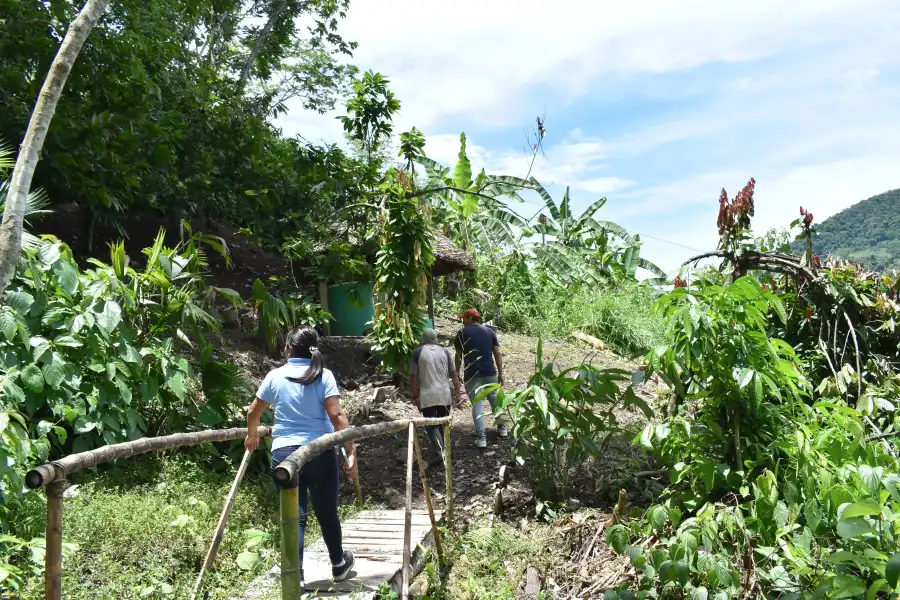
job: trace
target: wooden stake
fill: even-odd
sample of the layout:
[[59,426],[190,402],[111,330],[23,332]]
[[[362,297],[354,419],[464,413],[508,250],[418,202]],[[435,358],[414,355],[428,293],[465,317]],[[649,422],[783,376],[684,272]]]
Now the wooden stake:
[[[358,508],[362,508],[363,504],[363,499],[359,475],[359,469],[357,463],[357,467],[354,473],[353,481],[355,489],[356,500],[356,504]],[[341,454],[346,464],[348,461],[348,455],[345,447],[341,446]]]
[[433,506],[430,488],[427,481],[425,466],[417,436],[414,436],[414,448],[419,469],[420,479],[423,487],[426,504],[428,511],[431,524],[435,547],[436,552],[440,563],[443,563],[443,552],[440,540],[438,528]]
[[445,472],[445,493],[446,497],[445,504],[445,515],[448,528],[452,529],[453,521],[453,478],[451,454],[452,444],[451,434],[452,422],[452,408],[451,415],[444,429]]
[[200,589],[205,571],[213,568],[218,549],[224,535],[225,527],[230,515],[238,488],[247,470],[252,453],[246,450],[229,493],[226,498],[224,506],[208,552],[197,579],[191,596],[191,600],[195,600]]
[[301,577],[299,523],[299,488],[295,486],[290,488],[283,488],[280,493],[281,531],[281,545],[282,561],[281,572],[282,600],[298,600],[302,595],[301,582]]
[[408,600],[409,596],[410,577],[411,541],[412,494],[412,476],[414,449],[416,438],[415,425],[410,421],[408,428],[408,444],[407,461],[406,484],[406,503],[403,550],[401,600]]
[[45,487],[47,502],[47,513],[45,533],[45,600],[61,600],[62,548],[63,493],[66,487],[65,480],[58,480]]

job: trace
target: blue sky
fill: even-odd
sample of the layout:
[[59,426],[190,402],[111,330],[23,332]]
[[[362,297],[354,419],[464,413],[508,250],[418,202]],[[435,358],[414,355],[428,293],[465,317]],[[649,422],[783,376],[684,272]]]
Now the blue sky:
[[[608,202],[598,215],[643,235],[643,255],[671,272],[692,254],[715,246],[717,201],[722,186],[733,196],[752,176],[757,180],[755,229],[786,226],[804,205],[819,221],[860,200],[900,185],[900,2],[893,0],[757,1],[740,3],[703,0],[649,0],[615,3],[560,0],[545,2],[495,0],[409,3],[392,0],[353,0],[341,32],[360,43],[355,59],[359,67],[384,72],[403,106],[395,125],[398,132],[416,126],[426,134],[426,154],[448,164],[455,159],[460,131],[466,131],[473,166],[495,174],[525,175],[525,137],[537,115],[546,114],[547,138],[532,173],[558,198],[569,184],[577,211],[606,195]],[[337,113],[319,116],[295,107],[278,123],[287,135],[299,134],[312,141],[342,142]]]

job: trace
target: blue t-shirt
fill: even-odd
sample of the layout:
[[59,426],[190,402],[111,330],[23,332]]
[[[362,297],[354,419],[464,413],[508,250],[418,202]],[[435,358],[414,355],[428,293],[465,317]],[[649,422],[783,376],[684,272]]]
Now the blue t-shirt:
[[474,377],[481,376],[493,376],[497,374],[493,356],[493,347],[500,347],[495,331],[479,323],[463,326],[453,342],[457,352],[462,352],[465,366],[465,380],[468,381]]
[[309,359],[291,358],[286,365],[270,371],[258,389],[256,396],[263,401],[272,405],[275,417],[272,450],[289,446],[305,445],[317,438],[335,431],[324,406],[324,400],[329,397],[340,395],[334,376],[330,370],[324,369],[321,377],[313,383],[305,385],[289,381],[288,377],[300,378],[305,374],[310,363]]

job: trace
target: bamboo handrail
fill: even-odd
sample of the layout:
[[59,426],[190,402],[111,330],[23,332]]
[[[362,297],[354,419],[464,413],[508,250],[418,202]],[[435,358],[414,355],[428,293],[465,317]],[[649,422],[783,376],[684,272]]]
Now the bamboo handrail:
[[274,475],[275,482],[282,486],[288,485],[302,469],[314,458],[326,450],[333,447],[349,442],[403,430],[412,424],[416,427],[447,425],[450,421],[449,417],[442,418],[425,418],[405,419],[349,428],[333,433],[322,436],[303,446],[290,455],[275,468]]
[[[26,485],[33,490],[62,479],[76,471],[91,468],[103,463],[150,452],[157,452],[179,447],[209,443],[230,441],[246,438],[248,428],[231,428],[220,430],[211,430],[173,434],[165,436],[144,438],[133,441],[105,446],[92,450],[67,456],[52,462],[37,466],[26,474]],[[258,428],[259,437],[268,437],[271,433],[271,429],[265,425]]]

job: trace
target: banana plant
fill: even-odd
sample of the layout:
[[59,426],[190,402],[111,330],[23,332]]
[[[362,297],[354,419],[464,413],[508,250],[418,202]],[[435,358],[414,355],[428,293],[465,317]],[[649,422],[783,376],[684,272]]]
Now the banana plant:
[[482,249],[491,250],[500,246],[513,244],[517,238],[516,230],[526,228],[526,221],[508,206],[503,197],[523,202],[518,192],[532,188],[532,181],[511,176],[497,176],[485,174],[484,168],[474,177],[471,162],[466,153],[466,135],[461,133],[457,163],[452,170],[425,156],[416,157],[416,161],[425,167],[429,185],[421,194],[435,210],[435,221],[441,225],[450,236],[466,250]]
[[532,187],[542,198],[549,214],[542,213],[533,218],[530,226],[522,231],[522,236],[541,235],[540,243],[532,245],[532,251],[538,263],[542,265],[551,277],[562,283],[583,282],[597,284],[617,276],[635,280],[637,268],[642,268],[650,271],[659,277],[665,277],[665,273],[656,265],[640,257],[640,239],[612,221],[596,219],[595,215],[606,203],[606,198],[601,198],[590,205],[581,215],[577,216],[572,211],[570,190],[567,186],[561,201],[558,205],[548,191],[536,180],[531,178]]

